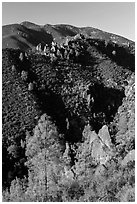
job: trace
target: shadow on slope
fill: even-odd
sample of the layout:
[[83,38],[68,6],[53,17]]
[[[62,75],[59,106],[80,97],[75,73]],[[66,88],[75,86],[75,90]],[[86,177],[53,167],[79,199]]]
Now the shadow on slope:
[[125,96],[124,91],[115,89],[115,88],[104,87],[104,85],[100,83],[100,84],[95,83],[94,85],[89,87],[88,93],[92,99],[90,103],[90,110],[91,114],[90,123],[93,129],[94,130],[98,133],[99,130],[103,125],[108,124],[113,121],[115,114],[116,114],[119,107],[122,103],[122,101]]
[[110,59],[118,64],[118,65],[128,69],[132,71],[135,71],[135,58],[134,54],[131,54],[130,50],[131,48],[126,47],[126,48],[123,46],[121,46],[117,44],[111,42],[107,42],[103,40],[95,39],[94,40],[90,39],[87,41],[91,44],[89,45],[94,45],[99,51],[100,52],[107,55]]

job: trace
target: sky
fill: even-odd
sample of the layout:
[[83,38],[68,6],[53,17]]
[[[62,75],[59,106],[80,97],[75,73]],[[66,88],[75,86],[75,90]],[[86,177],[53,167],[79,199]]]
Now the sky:
[[29,21],[40,25],[49,24],[68,24],[80,27],[84,27],[88,26],[100,29],[104,31],[114,33],[135,41],[135,2],[2,2],[2,24],[5,25],[15,23],[20,23],[24,21]]

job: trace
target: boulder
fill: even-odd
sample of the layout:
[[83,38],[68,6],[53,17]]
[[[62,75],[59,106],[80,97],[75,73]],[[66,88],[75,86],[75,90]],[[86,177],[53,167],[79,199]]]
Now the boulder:
[[34,84],[30,82],[28,85],[28,89],[29,91],[33,91],[34,89]]
[[26,81],[28,78],[28,72],[23,70],[22,69],[21,76],[22,80]]
[[112,145],[111,139],[108,129],[107,125],[104,125],[99,131],[98,135],[101,140],[103,143],[104,144],[109,148],[111,149]]
[[103,146],[105,145],[101,142],[101,141],[100,139],[96,139],[93,141],[92,150],[92,157],[98,164],[105,165],[105,163],[109,160],[110,156],[108,152],[104,150]]
[[15,72],[16,70],[16,66],[14,65],[12,65],[12,72]]
[[114,55],[116,55],[116,51],[114,49],[112,52],[112,55],[116,56]]
[[98,136],[95,131],[91,131],[90,134],[90,146],[94,140],[98,138]]
[[86,125],[83,132],[83,136],[84,138],[88,138],[90,146],[91,146],[91,145],[94,140],[98,138],[98,136],[95,131],[93,131],[92,132],[91,127],[88,123],[87,127]]
[[21,52],[19,56],[20,61],[23,61],[24,59],[24,53]]

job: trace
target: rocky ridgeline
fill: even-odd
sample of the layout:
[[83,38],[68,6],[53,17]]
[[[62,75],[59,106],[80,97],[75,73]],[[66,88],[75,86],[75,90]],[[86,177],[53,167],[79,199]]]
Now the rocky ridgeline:
[[[53,40],[51,44],[46,44],[39,43],[34,50],[37,54],[39,54],[43,55],[48,58],[51,62],[54,62],[60,60],[71,60],[74,62],[79,62],[83,64],[91,64],[91,59],[94,60],[94,57],[99,59],[101,60],[107,58],[105,57],[110,58],[110,59],[118,64],[128,68],[134,71],[135,66],[135,62],[134,57],[135,57],[134,46],[129,43],[125,46],[120,45],[117,41],[113,41],[109,40],[110,41],[104,40],[91,38],[86,35],[80,34],[78,34],[73,37],[72,36],[69,40],[67,37],[65,42],[63,42],[57,43],[57,42]],[[100,56],[99,53],[103,53]],[[92,59],[91,56],[91,51],[92,53]]]

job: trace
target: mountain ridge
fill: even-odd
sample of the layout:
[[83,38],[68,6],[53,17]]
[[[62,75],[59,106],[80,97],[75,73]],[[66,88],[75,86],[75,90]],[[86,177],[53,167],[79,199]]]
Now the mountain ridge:
[[99,31],[106,33],[115,35],[119,37],[121,37],[127,40],[134,42],[133,40],[129,39],[128,38],[123,36],[119,34],[114,33],[100,29],[96,27],[88,26],[77,26],[69,24],[64,23],[58,24],[53,24],[47,23],[43,25],[38,25],[40,24],[33,23],[29,21],[24,21],[21,23],[19,23],[24,25],[24,23],[27,24],[31,24],[37,26],[41,26],[42,27],[46,25],[53,26],[67,26],[77,29],[77,28],[80,29],[86,29],[84,28],[89,29],[91,29]]
[[62,24],[51,25],[51,24],[40,25],[27,21],[25,21],[19,24],[14,24],[4,25],[2,28],[2,47],[3,49],[7,48],[11,48],[20,49],[26,51],[27,49],[31,49],[35,47],[36,47],[36,45],[42,42],[46,44],[46,43],[51,44],[52,40],[54,39],[59,43],[65,40],[68,38],[74,37],[76,35],[81,33],[85,35],[94,39],[94,38],[98,38],[103,40],[115,42],[122,45],[125,45],[129,43],[134,45],[134,42],[123,37],[115,34],[106,32],[96,28],[90,27],[77,27],[72,25]]

